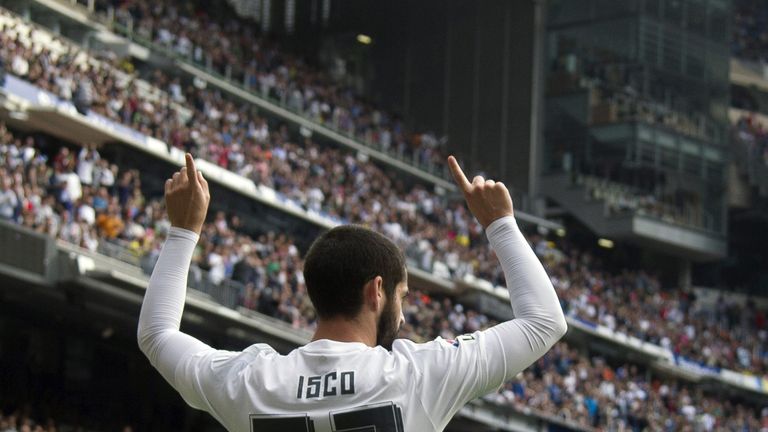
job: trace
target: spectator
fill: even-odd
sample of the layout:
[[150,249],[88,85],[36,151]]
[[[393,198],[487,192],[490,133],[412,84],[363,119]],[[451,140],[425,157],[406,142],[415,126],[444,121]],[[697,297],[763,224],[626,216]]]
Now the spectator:
[[94,95],[94,90],[92,82],[86,73],[79,73],[74,76],[77,83],[73,99],[74,106],[81,115],[87,115],[90,110],[93,103]]
[[14,219],[16,211],[19,205],[18,197],[12,188],[12,180],[4,175],[0,175],[0,218],[10,222]]
[[80,179],[81,184],[91,186],[94,182],[94,172],[96,164],[100,161],[100,155],[94,146],[89,144],[82,147],[78,155],[77,173]]
[[107,206],[107,211],[98,215],[96,221],[97,224],[103,237],[107,239],[116,239],[124,229],[124,223],[120,215],[118,204],[119,203],[113,202]]
[[0,57],[0,88],[4,87],[5,86],[6,78],[6,73],[5,60],[1,55]]

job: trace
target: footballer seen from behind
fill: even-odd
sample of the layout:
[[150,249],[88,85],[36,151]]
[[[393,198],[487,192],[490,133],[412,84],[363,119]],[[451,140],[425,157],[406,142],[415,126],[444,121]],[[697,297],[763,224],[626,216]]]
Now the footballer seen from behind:
[[403,322],[402,302],[408,291],[406,264],[402,252],[383,235],[358,226],[341,226],[327,231],[314,241],[305,258],[304,273],[307,288],[318,318],[316,333],[309,343],[283,356],[266,344],[255,344],[240,352],[217,350],[179,330],[185,300],[187,276],[192,255],[205,219],[210,197],[208,185],[188,153],[185,166],[164,184],[167,212],[172,226],[150,280],[142,306],[138,329],[138,344],[151,363],[190,406],[209,412],[229,431],[329,432],[333,431],[422,432],[443,430],[452,418],[468,401],[493,391],[539,358],[566,333],[566,322],[553,287],[545,271],[516,224],[511,196],[503,183],[476,177],[470,182],[452,156],[447,161],[472,213],[483,227],[504,271],[515,318],[482,331],[462,336],[451,342],[441,339],[419,344],[396,337]]

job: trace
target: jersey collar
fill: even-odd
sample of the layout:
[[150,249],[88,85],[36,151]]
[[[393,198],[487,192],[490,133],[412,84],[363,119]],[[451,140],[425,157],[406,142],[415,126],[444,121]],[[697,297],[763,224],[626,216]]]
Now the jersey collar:
[[352,352],[363,351],[372,348],[360,342],[344,342],[327,339],[320,339],[309,343],[299,349],[303,351],[313,353],[333,353]]

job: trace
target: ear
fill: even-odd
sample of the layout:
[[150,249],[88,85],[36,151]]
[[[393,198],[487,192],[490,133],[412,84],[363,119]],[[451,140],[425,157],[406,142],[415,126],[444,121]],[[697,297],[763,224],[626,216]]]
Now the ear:
[[364,285],[364,298],[365,306],[373,312],[378,313],[384,306],[386,298],[386,294],[383,288],[383,279],[381,276],[376,276]]

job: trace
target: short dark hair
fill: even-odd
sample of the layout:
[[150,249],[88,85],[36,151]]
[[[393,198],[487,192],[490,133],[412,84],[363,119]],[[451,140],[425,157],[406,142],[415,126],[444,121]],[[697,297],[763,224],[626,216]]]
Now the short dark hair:
[[383,286],[388,299],[394,298],[396,286],[406,279],[405,259],[401,250],[391,241],[381,234],[361,226],[347,225],[333,228],[317,238],[308,251],[304,264],[304,277],[309,295],[319,318],[328,318],[340,316],[351,318],[359,313],[363,304],[363,286],[377,276],[382,276]]

